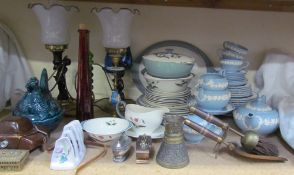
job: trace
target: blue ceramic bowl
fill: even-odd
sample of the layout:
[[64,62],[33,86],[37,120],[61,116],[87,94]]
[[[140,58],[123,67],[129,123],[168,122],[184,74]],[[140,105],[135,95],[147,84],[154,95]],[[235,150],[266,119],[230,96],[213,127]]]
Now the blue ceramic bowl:
[[223,136],[224,133],[222,129],[219,127],[215,125],[210,123],[208,127],[208,129],[214,133],[219,136]]
[[216,90],[205,90],[201,88],[200,87],[196,93],[196,98],[197,106],[198,106],[203,109],[212,110],[220,110],[227,106],[229,102],[231,97],[231,93],[228,89],[224,90],[214,91]]
[[[196,131],[190,128],[189,126],[185,125],[183,126],[184,136],[185,142],[191,144],[196,144],[201,142],[204,138],[204,136],[200,134]],[[204,120],[196,115],[188,115],[187,118],[192,121],[206,128],[207,128],[211,125],[205,120]]]

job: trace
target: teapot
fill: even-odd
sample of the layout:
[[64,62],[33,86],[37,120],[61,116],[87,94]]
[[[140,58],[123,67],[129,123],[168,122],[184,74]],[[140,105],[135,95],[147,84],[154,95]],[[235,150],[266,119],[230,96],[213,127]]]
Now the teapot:
[[238,109],[233,112],[234,120],[236,124],[241,130],[245,132],[248,131],[253,131],[261,135],[267,135],[274,132],[278,127],[279,121],[279,116],[278,112],[266,104],[266,97],[264,96],[258,96],[258,97],[255,101],[249,102],[244,106],[239,107]]
[[[168,112],[170,112],[169,108],[164,107],[158,108],[150,108],[135,104],[127,104],[123,101],[119,101],[116,105],[116,111],[119,117],[124,118],[130,121],[134,124],[134,128],[133,126],[134,131],[140,135],[144,134],[149,135],[153,132],[159,127],[163,120],[163,115]],[[123,106],[125,110],[125,114],[122,114],[119,109],[121,105]]]

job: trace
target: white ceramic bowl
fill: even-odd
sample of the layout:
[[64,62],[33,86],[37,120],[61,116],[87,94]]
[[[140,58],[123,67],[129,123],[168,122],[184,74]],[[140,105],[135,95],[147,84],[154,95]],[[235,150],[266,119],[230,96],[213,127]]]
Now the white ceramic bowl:
[[153,90],[157,89],[156,90],[164,92],[180,92],[185,90],[186,89],[187,89],[189,83],[194,76],[195,75],[191,74],[188,76],[183,78],[169,79],[158,78],[150,75],[146,72],[144,74],[144,79],[145,77],[146,81],[150,88],[154,89]]
[[92,138],[99,141],[104,142],[116,139],[120,137],[122,133],[133,127],[132,123],[125,119],[116,118],[110,117],[104,117],[100,118],[96,118],[88,120],[87,120],[82,124],[83,128],[89,135]]

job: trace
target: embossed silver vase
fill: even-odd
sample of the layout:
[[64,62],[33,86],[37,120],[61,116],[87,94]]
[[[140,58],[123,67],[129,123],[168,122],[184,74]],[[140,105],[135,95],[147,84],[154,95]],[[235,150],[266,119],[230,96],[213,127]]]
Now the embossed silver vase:
[[156,160],[158,164],[166,168],[176,169],[177,168],[182,168],[189,164],[189,159],[187,149],[184,143],[182,123],[178,121],[174,120],[176,121],[169,121],[165,123],[165,134],[163,142],[162,142],[158,152],[156,156]]

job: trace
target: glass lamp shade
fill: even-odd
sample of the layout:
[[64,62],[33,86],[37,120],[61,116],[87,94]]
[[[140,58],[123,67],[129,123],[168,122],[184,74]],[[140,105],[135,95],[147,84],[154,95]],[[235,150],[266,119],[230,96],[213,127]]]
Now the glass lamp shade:
[[109,8],[104,8],[99,11],[95,12],[101,24],[103,33],[102,39],[102,43],[104,47],[109,48],[126,48],[130,45],[131,41],[130,36],[130,29],[134,14],[135,14],[132,10],[128,9],[119,9],[119,11],[114,13],[113,9]]
[[71,15],[74,10],[77,11],[78,9],[77,8],[72,6],[52,5],[49,7],[45,7],[44,5],[40,4],[35,4],[31,7],[37,17],[39,22],[41,26],[42,31],[41,33],[42,41],[44,44],[53,45],[66,45],[68,44],[70,39],[69,28],[69,23]]

